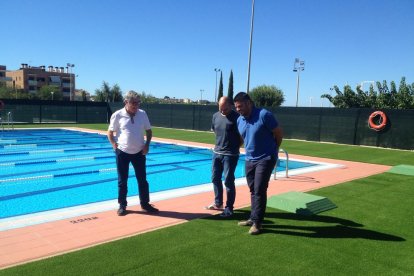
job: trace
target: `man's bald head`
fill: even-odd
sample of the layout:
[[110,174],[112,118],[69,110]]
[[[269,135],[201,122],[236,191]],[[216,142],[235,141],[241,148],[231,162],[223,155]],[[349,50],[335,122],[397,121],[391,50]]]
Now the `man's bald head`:
[[230,98],[225,96],[224,96],[220,98],[219,103],[219,111],[220,111],[222,115],[226,116],[227,115],[231,112],[232,108],[232,102]]

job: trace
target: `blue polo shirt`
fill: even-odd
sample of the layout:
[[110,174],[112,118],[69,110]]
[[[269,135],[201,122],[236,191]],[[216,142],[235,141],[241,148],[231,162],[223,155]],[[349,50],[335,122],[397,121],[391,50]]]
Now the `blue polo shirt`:
[[278,123],[273,114],[265,109],[253,107],[250,117],[240,116],[237,121],[238,129],[240,134],[244,140],[245,152],[246,152],[245,159],[251,161],[256,161],[273,156],[277,158],[278,152],[277,146],[272,131],[273,129],[278,127]]

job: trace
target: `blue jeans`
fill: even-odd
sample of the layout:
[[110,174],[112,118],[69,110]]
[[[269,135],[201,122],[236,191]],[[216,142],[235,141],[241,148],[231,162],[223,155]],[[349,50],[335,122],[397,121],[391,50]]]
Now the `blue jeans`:
[[215,197],[215,205],[223,205],[223,189],[222,176],[224,173],[224,182],[226,189],[226,194],[227,198],[225,206],[233,210],[235,199],[236,194],[235,185],[235,177],[234,173],[236,168],[239,156],[235,156],[223,155],[214,153],[212,161],[212,180],[214,189]]
[[122,151],[116,148],[116,160],[118,176],[118,203],[122,206],[127,206],[128,181],[129,171],[129,164],[132,163],[135,173],[138,184],[138,187],[140,202],[141,205],[145,205],[149,204],[149,185],[146,179],[146,156],[141,152],[134,154],[129,154]]
[[266,208],[267,200],[267,190],[269,181],[273,170],[276,163],[276,159],[277,158],[273,157],[268,160],[248,161],[246,160],[245,164],[246,178],[248,186],[250,191],[251,197],[251,213],[250,218],[253,222],[258,223],[262,223],[264,216]]

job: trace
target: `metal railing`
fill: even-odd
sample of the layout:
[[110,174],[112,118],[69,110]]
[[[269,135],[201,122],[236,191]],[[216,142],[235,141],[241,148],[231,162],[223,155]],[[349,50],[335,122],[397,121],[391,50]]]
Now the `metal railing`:
[[13,114],[11,111],[7,113],[8,123],[7,121],[8,125],[9,131],[10,129],[10,123],[12,128],[11,129],[14,130],[14,123],[13,118]]
[[[8,112],[7,115],[7,129],[10,130],[14,130],[13,114],[12,112]],[[2,131],[6,130],[5,129],[4,122],[3,124],[3,119],[0,115],[0,123]]]
[[[288,171],[289,157],[288,152],[283,149],[279,149],[279,153],[280,152],[284,153],[286,157],[285,172],[285,176],[286,178],[290,177],[288,175]],[[274,169],[274,180],[276,180],[277,168],[277,163]],[[277,162],[278,164],[279,160],[279,158]]]

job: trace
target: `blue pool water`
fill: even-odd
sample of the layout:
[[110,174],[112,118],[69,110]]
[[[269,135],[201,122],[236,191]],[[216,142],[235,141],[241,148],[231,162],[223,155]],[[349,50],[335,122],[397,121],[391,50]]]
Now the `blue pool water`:
[[[68,130],[54,129],[3,131],[0,135],[0,219],[97,202],[109,200],[117,198],[117,176],[115,162],[115,156],[105,135]],[[147,158],[147,175],[151,193],[199,185],[211,182],[211,158],[212,152],[208,149],[153,142]],[[137,195],[137,186],[133,170],[131,166],[128,196]],[[289,161],[289,169],[308,167],[316,164],[304,162]],[[236,178],[244,177],[244,161],[241,155],[236,171]],[[285,170],[285,161],[280,159],[277,170],[281,171]]]

